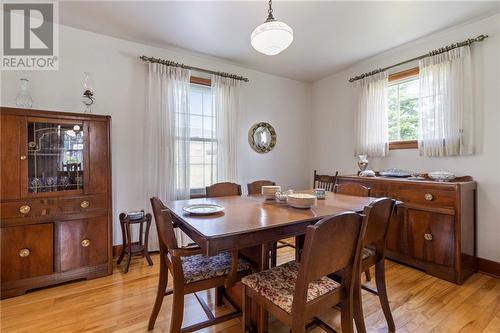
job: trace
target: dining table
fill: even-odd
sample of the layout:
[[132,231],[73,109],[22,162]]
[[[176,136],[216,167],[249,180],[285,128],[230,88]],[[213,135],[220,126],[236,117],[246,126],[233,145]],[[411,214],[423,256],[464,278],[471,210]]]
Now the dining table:
[[[365,206],[370,204],[376,198],[370,197],[360,197],[327,192],[325,199],[318,199],[315,205],[309,208],[293,208],[286,203],[267,199],[261,195],[230,196],[209,198],[199,198],[184,200],[166,201],[165,205],[171,213],[175,226],[178,227],[202,249],[205,255],[212,256],[224,251],[238,250],[255,264],[255,268],[258,272],[269,268],[269,250],[273,243],[285,238],[294,237],[300,242],[308,226],[317,222],[323,218],[347,211],[362,212]],[[195,215],[187,213],[183,208],[194,204],[214,204],[224,207],[224,212],[207,215]],[[257,309],[254,320],[259,333],[267,333],[267,312],[262,309]],[[226,290],[227,295],[237,304],[241,304],[241,285],[239,289]],[[296,246],[296,259],[300,254],[300,246]],[[299,192],[313,194],[313,189]]]

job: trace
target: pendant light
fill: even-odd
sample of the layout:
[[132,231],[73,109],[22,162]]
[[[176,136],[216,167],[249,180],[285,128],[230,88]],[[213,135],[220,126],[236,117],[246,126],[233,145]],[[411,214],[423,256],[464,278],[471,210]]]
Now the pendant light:
[[273,16],[272,0],[269,0],[268,19],[263,23],[255,28],[251,35],[251,44],[254,49],[263,54],[272,56],[278,54],[290,46],[293,40],[293,31],[291,27],[284,23],[276,20]]

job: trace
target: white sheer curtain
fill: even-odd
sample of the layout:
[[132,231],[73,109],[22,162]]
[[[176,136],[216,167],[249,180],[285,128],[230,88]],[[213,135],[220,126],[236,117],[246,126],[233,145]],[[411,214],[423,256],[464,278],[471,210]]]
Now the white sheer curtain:
[[[189,172],[189,95],[190,71],[180,68],[167,66],[150,62],[149,67],[148,94],[144,133],[145,169],[144,179],[147,209],[151,212],[150,197],[157,196],[163,201],[182,199],[188,199],[190,195]],[[153,222],[149,237],[149,251],[158,250],[158,241],[155,224]],[[186,245],[189,239],[177,228],[176,235],[179,245]]]
[[356,138],[355,155],[367,155],[373,157],[388,155],[388,116],[387,107],[388,87],[388,76],[387,72],[382,72],[359,80],[357,84],[360,90],[359,104],[356,116]]
[[447,156],[472,154],[474,146],[473,138],[474,118],[472,103],[472,91],[470,46],[465,46],[423,59],[419,62],[420,89],[419,108],[420,117],[419,124],[419,138],[418,143],[421,156]]
[[214,108],[216,119],[217,154],[216,165],[217,169],[216,173],[217,182],[228,181],[235,182],[237,177],[236,144],[237,139],[236,135],[237,131],[237,120],[239,105],[239,97],[240,81],[234,79],[213,75],[212,78],[212,89],[214,97]]

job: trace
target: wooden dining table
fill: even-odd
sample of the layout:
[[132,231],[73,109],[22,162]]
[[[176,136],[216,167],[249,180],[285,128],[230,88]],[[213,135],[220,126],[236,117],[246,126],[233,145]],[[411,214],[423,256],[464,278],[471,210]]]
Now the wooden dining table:
[[[308,209],[292,208],[288,204],[265,199],[262,195],[235,196],[169,201],[164,204],[171,212],[174,223],[202,249],[206,255],[212,256],[222,251],[238,250],[254,262],[257,270],[264,270],[269,268],[269,251],[271,244],[281,239],[298,236],[304,235],[307,227],[325,217],[347,211],[362,212],[365,206],[371,203],[376,198],[368,197],[358,197],[328,192],[325,199],[318,199],[316,205]],[[183,209],[190,204],[216,204],[226,208],[223,212],[211,215],[199,216],[186,213]],[[262,309],[257,309],[255,319],[258,332],[262,333],[267,331],[267,313]],[[238,293],[233,290],[226,293],[237,304],[241,304],[241,289]],[[314,193],[310,191],[299,191],[305,193]]]

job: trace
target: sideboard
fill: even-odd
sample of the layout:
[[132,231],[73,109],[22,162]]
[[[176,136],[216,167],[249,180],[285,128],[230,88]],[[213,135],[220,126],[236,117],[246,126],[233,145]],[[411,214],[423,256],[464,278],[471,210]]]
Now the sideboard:
[[437,182],[429,179],[423,180],[414,180],[379,177],[362,177],[354,176],[338,176],[338,183],[345,183],[352,182],[361,184],[370,188],[372,197],[390,197],[404,203],[398,213],[393,216],[388,229],[386,254],[388,258],[420,269],[431,275],[459,284],[463,283],[476,269],[476,182],[470,177],[461,177],[449,182]]
[[23,294],[28,290],[78,279],[87,279],[112,274],[111,232],[112,227],[110,127],[110,117],[106,116],[1,107],[0,138],[1,159],[0,163],[1,173],[0,182],[1,298]]

